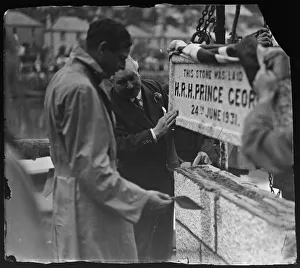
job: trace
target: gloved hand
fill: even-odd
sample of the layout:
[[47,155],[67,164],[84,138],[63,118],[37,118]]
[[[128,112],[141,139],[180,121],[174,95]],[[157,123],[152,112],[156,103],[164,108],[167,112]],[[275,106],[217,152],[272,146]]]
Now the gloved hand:
[[267,28],[262,28],[264,29],[260,29],[256,34],[256,38],[259,44],[260,44],[265,47],[271,47],[273,46],[272,39],[272,35]]
[[212,163],[212,162],[209,157],[205,152],[199,151],[192,165],[192,166],[201,165],[213,164]]
[[143,216],[148,217],[157,216],[165,213],[169,211],[173,202],[174,202],[169,195],[156,191],[150,190],[147,192],[149,196],[148,200],[144,207],[143,212]]

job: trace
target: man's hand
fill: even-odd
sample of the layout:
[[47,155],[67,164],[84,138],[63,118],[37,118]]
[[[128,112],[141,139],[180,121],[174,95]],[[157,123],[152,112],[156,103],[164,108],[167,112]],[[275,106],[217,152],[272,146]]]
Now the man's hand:
[[155,136],[156,134],[157,139],[159,139],[167,133],[170,128],[175,122],[178,112],[177,110],[165,114],[163,117],[162,116],[159,120],[157,124],[153,129]]
[[149,197],[149,198],[147,202],[144,207],[143,214],[146,216],[155,216],[163,214],[169,211],[169,210],[171,206],[174,201],[171,199],[169,195],[156,191],[150,190],[148,191]]
[[265,47],[269,47],[273,46],[272,41],[272,36],[269,31],[268,29],[264,28],[260,30],[259,30],[257,34],[257,39],[258,43]]

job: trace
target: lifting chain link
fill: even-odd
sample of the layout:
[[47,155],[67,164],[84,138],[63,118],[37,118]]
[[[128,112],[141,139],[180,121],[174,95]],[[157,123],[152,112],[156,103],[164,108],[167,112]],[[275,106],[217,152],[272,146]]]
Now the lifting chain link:
[[201,27],[204,21],[205,16],[208,14],[208,10],[210,6],[211,5],[206,5],[203,11],[202,12],[202,17],[199,19],[198,24],[196,28],[196,31],[200,32],[201,31]]
[[[199,19],[198,24],[196,28],[196,32],[193,35],[191,39],[191,42],[194,43],[201,43],[205,41],[207,45],[208,43],[209,45],[211,38],[211,37],[209,33],[207,31],[207,27],[208,27],[210,23],[214,23],[216,19],[211,17],[214,15],[215,9],[216,8],[215,5],[206,5],[203,11],[202,12],[202,17]],[[196,42],[195,40],[196,36],[198,36],[198,40]],[[207,14],[208,16],[208,17],[204,23],[204,21]],[[204,24],[203,28],[201,28],[203,22]],[[210,11],[209,9],[210,7]]]
[[[273,177],[271,173],[269,172],[268,171],[269,177],[269,188],[270,186],[271,193],[275,194],[273,186]],[[280,189],[277,193],[277,196],[280,196]]]

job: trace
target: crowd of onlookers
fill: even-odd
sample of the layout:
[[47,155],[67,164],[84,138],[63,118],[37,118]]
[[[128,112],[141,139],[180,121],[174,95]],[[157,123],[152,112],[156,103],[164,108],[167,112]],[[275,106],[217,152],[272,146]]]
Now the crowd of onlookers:
[[[29,47],[29,44],[23,43],[20,47],[19,54],[21,65],[21,72],[24,73],[36,72],[37,73],[49,72],[53,71],[55,72],[61,68],[65,63],[69,57],[72,48],[68,49],[63,45],[60,47],[57,53],[54,57],[50,55],[50,49],[47,47],[39,48],[34,45]],[[152,71],[160,71],[167,70],[167,55],[161,51],[157,49],[152,49],[145,53],[135,53],[135,58],[139,58],[140,69]]]
[[[34,45],[30,46],[29,44],[24,43],[19,45],[19,51],[18,55],[20,63],[19,77],[21,81],[26,83],[30,83],[31,87],[34,87],[34,90],[44,90],[48,83],[51,79],[54,73],[64,66],[69,57],[71,50],[62,45],[59,49],[55,57],[52,56],[48,47],[40,48]],[[158,50],[152,50],[146,54],[136,54],[136,58],[138,58],[140,63],[140,70],[151,73],[154,72],[168,71],[168,63],[166,55]],[[17,35],[15,38],[17,39]]]

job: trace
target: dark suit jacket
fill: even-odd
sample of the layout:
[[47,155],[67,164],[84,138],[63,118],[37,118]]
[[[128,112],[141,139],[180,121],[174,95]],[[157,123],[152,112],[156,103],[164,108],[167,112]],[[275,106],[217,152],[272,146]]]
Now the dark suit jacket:
[[[151,80],[142,80],[142,87],[141,91],[142,95],[144,111],[142,110],[129,100],[122,99],[112,88],[110,94],[112,103],[112,107],[116,117],[116,134],[117,146],[118,170],[123,177],[133,182],[146,189],[158,190],[164,192],[172,194],[173,186],[172,177],[166,166],[166,162],[168,157],[168,143],[165,138],[162,138],[156,143],[152,136],[150,129],[155,127],[158,121],[163,115],[163,106],[167,111],[168,101],[168,97],[158,82]],[[157,98],[157,102],[155,101],[154,92],[161,94],[161,98]]]

